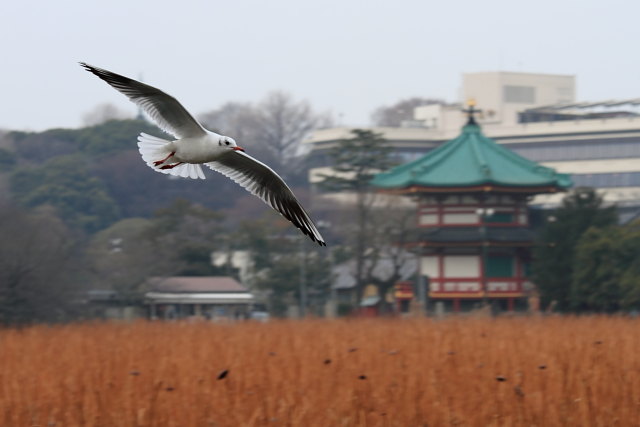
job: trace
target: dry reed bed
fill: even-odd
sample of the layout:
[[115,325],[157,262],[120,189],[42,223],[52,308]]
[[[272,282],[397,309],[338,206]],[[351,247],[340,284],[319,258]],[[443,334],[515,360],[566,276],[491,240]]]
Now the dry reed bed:
[[[174,323],[92,324],[0,330],[0,425],[11,426],[220,426],[282,425],[303,426],[533,425],[542,426],[567,425],[636,425],[640,418],[640,324],[634,319],[605,317],[555,318],[412,320],[357,320],[250,323],[224,325],[205,323]],[[223,370],[228,370],[226,377],[219,379]]]

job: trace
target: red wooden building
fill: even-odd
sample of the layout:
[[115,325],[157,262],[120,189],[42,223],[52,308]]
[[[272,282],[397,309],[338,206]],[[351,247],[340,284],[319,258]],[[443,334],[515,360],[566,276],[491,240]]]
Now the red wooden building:
[[523,299],[535,288],[528,275],[534,236],[530,228],[527,202],[536,194],[562,191],[572,185],[570,178],[522,157],[501,146],[483,135],[473,116],[475,112],[472,105],[468,111],[469,120],[458,137],[441,145],[421,158],[378,175],[373,184],[384,192],[413,197],[418,203],[416,222],[417,230],[408,247],[420,256],[419,273],[427,278],[429,302],[441,301],[453,311],[489,303],[511,311],[519,299]]

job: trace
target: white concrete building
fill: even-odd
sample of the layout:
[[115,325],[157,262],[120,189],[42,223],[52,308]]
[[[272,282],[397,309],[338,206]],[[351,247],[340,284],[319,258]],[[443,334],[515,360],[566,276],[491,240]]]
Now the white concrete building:
[[[506,72],[466,73],[463,77],[463,100],[474,99],[482,113],[476,118],[483,129],[484,134],[518,154],[561,172],[570,174],[576,186],[589,186],[597,188],[607,202],[618,204],[622,220],[632,217],[640,208],[640,99],[596,102],[576,102],[575,76]],[[400,163],[414,160],[457,135],[465,120],[461,103],[447,105],[429,105],[416,108],[413,123],[419,123],[422,127],[400,128],[372,128],[384,136],[394,148]],[[311,145],[312,158],[311,183],[316,182],[319,172],[326,172],[331,166],[325,151],[342,139],[351,138],[349,127],[317,130],[306,142]],[[533,205],[553,206],[558,203],[563,194],[537,196]]]

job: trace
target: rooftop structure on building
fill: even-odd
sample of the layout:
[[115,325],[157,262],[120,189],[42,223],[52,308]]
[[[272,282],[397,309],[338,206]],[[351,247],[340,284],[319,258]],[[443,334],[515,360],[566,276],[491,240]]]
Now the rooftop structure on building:
[[[618,205],[622,221],[636,214],[640,206],[640,99],[611,100],[591,102],[577,102],[575,76],[504,72],[467,73],[463,77],[462,94],[464,99],[475,99],[483,111],[476,119],[483,129],[483,133],[511,151],[539,164],[570,175],[575,185],[594,187],[604,196],[605,201]],[[409,127],[387,128],[371,128],[383,135],[395,149],[397,160],[404,163],[420,157],[458,135],[460,127],[464,125],[464,118],[460,113],[461,103],[446,105],[435,104],[417,107]],[[330,160],[326,154],[328,148],[351,136],[350,127],[317,130],[306,142],[311,146],[313,168],[310,172],[311,183],[317,181],[317,177],[330,172]],[[560,202],[562,195],[557,193],[537,195],[532,204],[544,207],[554,207]]]

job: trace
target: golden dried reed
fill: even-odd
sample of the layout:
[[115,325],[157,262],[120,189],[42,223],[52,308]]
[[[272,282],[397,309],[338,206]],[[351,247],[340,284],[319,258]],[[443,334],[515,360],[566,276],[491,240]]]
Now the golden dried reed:
[[508,425],[551,426],[567,425],[584,426],[638,425],[640,421],[640,321],[617,317],[545,318],[452,318],[441,321],[423,319],[317,320],[233,324],[138,322],[130,324],[104,323],[0,330],[0,425],[7,426],[391,426],[504,426]]

